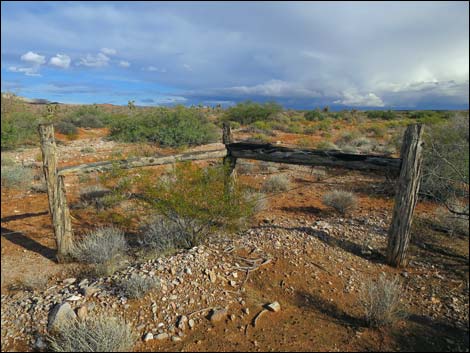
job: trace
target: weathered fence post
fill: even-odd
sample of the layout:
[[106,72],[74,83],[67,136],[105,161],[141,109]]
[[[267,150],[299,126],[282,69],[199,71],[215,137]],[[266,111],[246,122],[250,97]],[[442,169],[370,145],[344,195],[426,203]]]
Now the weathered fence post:
[[406,253],[410,239],[412,218],[418,197],[423,156],[422,155],[423,141],[422,143],[423,125],[411,125],[406,129],[401,150],[401,168],[397,186],[392,220],[388,234],[387,261],[389,265],[397,267],[403,267],[407,265]]
[[58,175],[57,160],[57,150],[54,135],[54,128],[52,124],[39,124],[38,130],[40,137],[41,147],[43,162],[43,169],[47,186],[47,190],[49,205],[49,209],[52,220],[56,240],[57,252],[57,260],[60,262],[65,262],[70,254],[70,250],[72,245],[73,237],[70,214],[65,195],[64,176]]
[[233,142],[233,137],[232,139],[230,124],[227,122],[223,122],[223,142],[226,147],[227,151],[227,155],[224,157],[223,162],[225,173],[225,177],[224,181],[225,191],[227,193],[231,192],[236,177],[235,170],[236,163],[237,159],[231,155],[230,151],[227,147],[227,145]]

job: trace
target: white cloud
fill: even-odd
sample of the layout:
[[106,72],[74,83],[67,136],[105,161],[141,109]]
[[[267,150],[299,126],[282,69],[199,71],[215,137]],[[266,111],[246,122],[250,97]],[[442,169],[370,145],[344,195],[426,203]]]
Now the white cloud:
[[40,55],[31,51],[30,51],[21,56],[21,60],[29,63],[35,65],[41,65],[45,63],[46,62],[45,57],[45,56]]
[[273,97],[318,97],[322,95],[319,91],[307,88],[300,84],[296,83],[292,83],[280,80],[271,80],[264,83],[252,86],[235,86],[221,90],[229,93],[243,95],[253,95]]
[[57,55],[51,58],[49,62],[49,64],[60,68],[64,68],[65,69],[69,67],[71,62],[71,58],[67,55],[63,54],[57,54]]
[[154,66],[148,66],[148,67],[141,69],[145,71],[155,72],[159,72],[163,73],[167,72],[166,68],[161,68],[161,69]]
[[96,55],[87,54],[85,58],[81,58],[79,63],[77,63],[77,65],[81,65],[89,67],[103,67],[108,65],[109,61],[109,57],[102,53],[99,53]]
[[38,71],[38,67],[22,67],[10,66],[8,69],[8,71],[13,72],[23,73],[28,76],[42,76],[36,71]]
[[117,53],[116,49],[108,48],[101,48],[101,52],[107,55],[116,55]]
[[362,95],[356,92],[348,91],[350,92],[343,92],[343,98],[339,100],[334,101],[334,103],[345,105],[354,106],[380,107],[386,106],[385,105],[381,98],[376,95],[377,94],[372,93],[364,94]]
[[183,66],[186,70],[191,71],[193,71],[192,67],[188,64],[183,64]]
[[131,64],[127,61],[122,60],[119,62],[119,66],[127,68],[131,66]]

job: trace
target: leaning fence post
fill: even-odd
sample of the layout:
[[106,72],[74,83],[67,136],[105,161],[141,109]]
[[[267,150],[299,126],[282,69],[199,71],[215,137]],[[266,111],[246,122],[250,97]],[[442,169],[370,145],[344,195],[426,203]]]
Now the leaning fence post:
[[65,262],[69,256],[73,237],[70,214],[65,194],[64,176],[58,175],[57,160],[57,149],[54,136],[54,128],[52,124],[48,123],[38,125],[38,130],[40,137],[43,165],[43,170],[47,186],[47,191],[49,204],[49,208],[56,240],[57,252],[57,260],[60,262]]
[[224,172],[225,177],[224,180],[225,193],[229,193],[233,188],[233,184],[235,180],[236,176],[235,169],[237,159],[231,155],[230,149],[226,146],[233,142],[233,137],[232,139],[230,124],[227,122],[223,122],[223,142],[227,150],[227,155],[223,158]]
[[388,233],[387,260],[389,265],[397,267],[403,267],[407,265],[406,253],[409,243],[411,232],[411,226],[413,214],[418,197],[423,156],[422,155],[423,141],[422,143],[423,126],[420,124],[416,125],[411,125],[406,129],[401,150],[401,168],[398,181],[392,220]]

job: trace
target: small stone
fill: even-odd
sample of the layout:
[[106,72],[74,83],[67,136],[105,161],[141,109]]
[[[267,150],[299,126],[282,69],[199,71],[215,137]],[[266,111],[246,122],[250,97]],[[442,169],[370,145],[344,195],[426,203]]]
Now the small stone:
[[153,339],[154,337],[152,333],[150,332],[144,335],[146,336],[143,337],[143,341],[146,342]]
[[271,303],[266,306],[267,309],[273,312],[277,312],[280,311],[281,308],[279,303],[276,301],[272,303]]
[[225,309],[213,309],[211,312],[209,317],[211,322],[215,323],[220,321],[225,318],[226,318],[227,314],[227,309],[223,308]]
[[79,307],[76,312],[78,319],[82,321],[86,319],[88,315],[88,310],[87,306],[83,305],[84,306]]
[[64,280],[63,283],[63,284],[67,285],[71,285],[71,284],[75,283],[76,279],[77,278],[68,278]]
[[37,337],[34,343],[33,348],[38,351],[45,351],[47,347],[47,344],[41,336],[39,337]]
[[249,308],[242,308],[242,311],[243,313],[248,315],[250,311],[249,312]]
[[230,286],[235,287],[236,285],[236,281],[232,280],[229,281]]
[[183,340],[179,337],[177,336],[172,336],[172,341],[174,342],[178,342]]
[[195,327],[195,321],[193,319],[189,319],[188,324],[189,328],[192,329]]
[[74,295],[66,299],[66,301],[77,301],[83,298],[80,296]]
[[49,332],[54,331],[58,325],[61,325],[69,321],[76,319],[76,315],[69,303],[63,302],[65,303],[57,304],[50,312],[48,318],[48,323],[47,328]]
[[161,333],[157,335],[154,338],[154,339],[159,340],[164,340],[168,338],[170,336],[166,333]]
[[82,288],[82,292],[85,297],[89,297],[98,292],[100,289],[96,287],[91,286],[87,286]]
[[211,283],[215,283],[217,279],[217,277],[215,271],[211,270],[209,273],[209,278]]

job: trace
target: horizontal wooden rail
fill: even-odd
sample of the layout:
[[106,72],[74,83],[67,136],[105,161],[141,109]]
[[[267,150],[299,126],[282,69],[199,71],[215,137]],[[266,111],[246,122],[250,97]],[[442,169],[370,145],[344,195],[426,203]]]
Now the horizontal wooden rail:
[[292,164],[334,167],[357,170],[384,171],[395,175],[399,174],[401,162],[401,158],[394,158],[377,155],[369,155],[345,153],[337,151],[301,149],[295,149],[267,144],[239,143],[231,143],[226,145],[230,155],[236,158],[240,158],[273,162]]
[[159,157],[146,157],[123,160],[98,162],[66,167],[59,170],[59,175],[66,175],[76,173],[103,172],[104,171],[110,170],[116,166],[119,168],[127,169],[131,168],[158,165],[171,164],[177,162],[193,160],[200,160],[222,158],[226,156],[227,152],[226,148],[221,148],[221,149],[206,151],[187,153],[167,156]]

